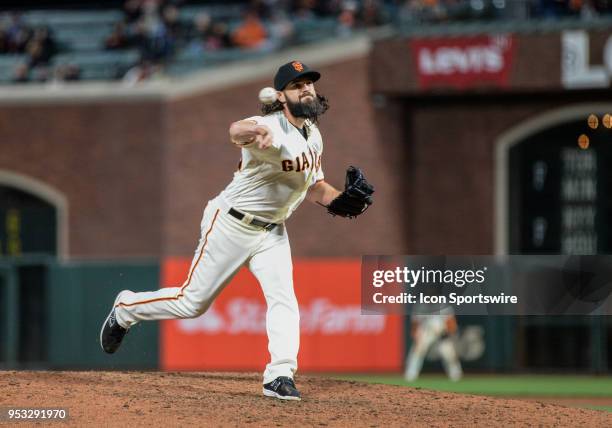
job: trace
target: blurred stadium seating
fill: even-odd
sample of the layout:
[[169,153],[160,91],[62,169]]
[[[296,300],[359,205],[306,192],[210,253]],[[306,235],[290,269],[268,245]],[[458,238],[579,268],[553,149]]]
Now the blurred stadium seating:
[[[105,44],[119,23],[125,21],[126,40],[136,36],[138,21],[133,21],[116,5],[120,2],[109,2],[112,8],[91,9],[92,4],[83,5],[83,9],[61,9],[63,2],[57,2],[57,9],[26,10],[15,9],[0,16],[0,83],[59,80],[109,80],[122,78],[128,70],[144,59],[163,66],[163,72],[168,75],[181,76],[199,69],[237,60],[262,56],[291,45],[311,43],[350,35],[365,29],[391,24],[403,33],[427,34],[444,32],[449,34],[471,32],[532,30],[543,31],[576,26],[610,26],[610,20],[602,18],[611,12],[612,0],[581,1],[557,0],[361,0],[339,2],[288,2],[287,10],[277,10],[279,6],[269,7],[263,3],[246,1],[229,3],[213,2],[158,2],[154,16],[159,27],[147,35],[154,38],[145,43],[128,40],[124,46],[115,46],[112,50]],[[254,10],[267,32],[265,43],[249,48],[235,45],[210,47],[194,27],[198,16],[210,21],[209,30],[216,23],[223,23],[227,29],[227,39],[230,43],[247,10]],[[43,27],[49,29],[54,48],[49,61],[33,61],[27,42],[19,48],[5,44],[20,26],[31,37],[34,30]],[[178,5],[176,26],[171,29],[164,14],[166,7]],[[18,78],[16,69],[27,64],[27,73]],[[74,72],[68,77],[64,71],[69,65]],[[45,7],[53,7],[53,2],[45,2]]]

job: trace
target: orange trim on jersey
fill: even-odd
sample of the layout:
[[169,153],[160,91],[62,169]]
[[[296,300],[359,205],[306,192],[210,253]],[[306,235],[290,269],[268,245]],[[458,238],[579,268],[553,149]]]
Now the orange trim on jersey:
[[212,223],[205,236],[205,240],[197,260],[191,269],[185,282],[181,288],[178,294],[174,297],[166,297],[153,299],[131,303],[126,303],[120,302],[115,305],[115,307],[128,307],[137,305],[150,303],[159,301],[172,300],[177,300],[183,296],[183,292],[186,287],[190,284],[192,277],[194,271],[201,260],[203,256],[206,245],[207,245],[208,237],[212,230],[215,222],[220,211],[218,208],[214,216]]

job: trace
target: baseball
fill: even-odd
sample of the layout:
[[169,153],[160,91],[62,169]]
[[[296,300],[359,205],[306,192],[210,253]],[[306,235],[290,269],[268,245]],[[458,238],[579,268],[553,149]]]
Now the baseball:
[[271,87],[265,87],[259,91],[259,100],[264,104],[270,104],[274,103],[277,99],[277,94],[275,89]]

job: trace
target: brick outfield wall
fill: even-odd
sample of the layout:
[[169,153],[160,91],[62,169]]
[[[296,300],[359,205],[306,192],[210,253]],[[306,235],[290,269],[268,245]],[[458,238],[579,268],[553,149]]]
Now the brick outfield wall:
[[[580,103],[611,102],[611,90],[564,90],[561,84],[561,33],[513,34],[514,47],[507,88],[494,88],[485,82],[475,82],[474,87],[463,92],[449,87],[438,87],[426,92],[419,87],[416,65],[410,47],[410,39],[400,37],[375,41],[370,55],[369,74],[371,92],[386,97],[375,113],[380,140],[397,151],[402,158],[397,174],[405,180],[403,212],[405,216],[407,254],[490,254],[494,252],[495,146],[500,136],[514,127],[543,113]],[[610,31],[589,31],[590,60],[592,64],[602,64],[604,46],[610,35]]]
[[161,210],[159,199],[162,139],[157,125],[162,122],[160,106],[154,103],[92,103],[88,104],[29,105],[0,106],[0,169],[24,175],[43,182],[64,194],[68,201],[69,239],[69,255],[73,257],[110,258],[153,256],[159,254],[161,247]]
[[[175,101],[145,101],[70,103],[0,106],[0,168],[28,176],[52,186],[68,198],[69,234],[69,256],[73,258],[114,258],[180,256],[192,254],[197,243],[203,206],[228,184],[239,159],[239,151],[229,143],[227,135],[230,122],[258,113],[257,94],[260,88],[271,84],[269,79]],[[325,143],[323,162],[327,180],[339,187],[343,185],[345,168],[350,164],[362,167],[377,189],[375,206],[361,218],[353,221],[329,217],[323,208],[305,202],[288,222],[294,257],[351,257],[369,253],[400,253],[406,249],[406,239],[395,185],[396,171],[388,152],[379,150],[379,139],[373,124],[367,82],[367,60],[363,58],[321,68],[323,76],[317,88],[329,98],[332,107],[322,120],[321,128]]]
[[[405,96],[401,82],[373,107],[369,91],[380,91],[376,80],[386,73],[390,82],[399,75],[393,63],[386,72],[375,51],[370,59],[360,58],[320,68],[323,77],[316,87],[330,99],[331,108],[320,123],[325,145],[323,164],[327,180],[337,186],[342,186],[346,165],[360,165],[376,187],[375,204],[364,216],[352,221],[329,217],[321,207],[305,202],[288,222],[294,257],[355,257],[364,254],[487,254],[493,252],[494,172],[494,144],[501,134],[536,115],[577,102],[610,101],[610,91],[545,92],[535,97],[525,94],[431,97]],[[0,168],[27,175],[49,184],[67,196],[69,203],[69,255],[74,258],[112,258],[186,256],[192,254],[197,243],[203,206],[229,183],[239,160],[239,151],[227,142],[230,122],[258,113],[257,91],[271,82],[264,80],[169,102],[136,102],[11,106],[0,106]],[[410,56],[406,45],[394,52],[395,57]]]
[[407,213],[407,254],[493,254],[495,242],[495,156],[496,144],[501,135],[524,122],[542,114],[564,107],[582,103],[606,102],[610,100],[610,90],[596,93],[582,92],[543,96],[536,101],[522,97],[489,97],[485,99],[425,99],[409,98],[396,102],[381,110],[380,116],[395,110],[399,122],[403,116],[405,132],[402,136],[394,129],[386,138],[387,144],[404,148],[403,169],[406,173],[406,202],[402,212]]

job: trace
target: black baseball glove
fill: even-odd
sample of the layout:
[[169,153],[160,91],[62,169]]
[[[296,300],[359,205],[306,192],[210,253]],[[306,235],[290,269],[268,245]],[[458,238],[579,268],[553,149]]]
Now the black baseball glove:
[[372,194],[374,193],[374,189],[372,185],[368,183],[360,169],[356,167],[350,166],[347,170],[345,188],[343,192],[337,197],[326,207],[329,213],[334,216],[338,215],[347,218],[354,218],[363,213],[373,202]]

